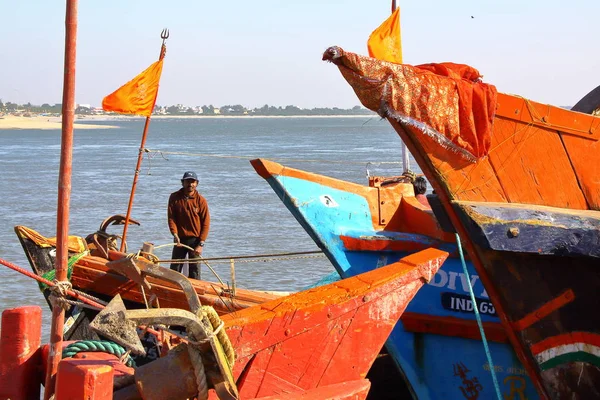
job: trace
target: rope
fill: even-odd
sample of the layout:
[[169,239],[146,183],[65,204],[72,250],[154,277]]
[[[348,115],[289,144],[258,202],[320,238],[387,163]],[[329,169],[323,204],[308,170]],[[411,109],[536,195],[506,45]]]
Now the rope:
[[223,329],[224,323],[216,312],[213,307],[207,306],[201,306],[201,311],[205,313],[211,324],[213,328],[213,332],[212,334],[217,336],[217,338],[221,344],[226,355],[228,363],[232,369],[235,361],[235,353],[229,337]]
[[487,339],[484,330],[480,314],[478,308],[474,292],[466,265],[464,256],[459,235],[456,233],[456,240],[464,273],[467,278],[466,280],[468,284],[470,295],[478,325],[485,351],[496,393],[498,400],[503,400],[499,386],[493,362]]
[[[167,263],[173,262],[178,263],[186,261],[200,261],[205,262],[209,260],[218,260],[212,264],[229,264],[231,259],[238,260],[235,264],[242,263],[265,262],[280,261],[284,261],[300,259],[322,258],[325,255],[321,254],[317,255],[298,256],[288,257],[280,257],[268,256],[273,258],[265,259],[244,259],[244,256],[227,258],[225,257],[213,258],[209,259],[203,258],[181,259],[176,259],[158,260],[158,262]],[[255,256],[258,257],[263,257],[261,256]],[[224,261],[217,261],[222,260]]]
[[194,369],[194,373],[198,390],[197,400],[204,400],[208,399],[208,388],[207,379],[202,359],[201,345],[207,342],[216,336],[223,349],[230,368],[233,368],[233,364],[235,360],[235,354],[228,336],[223,329],[224,323],[213,308],[209,306],[202,306],[198,313],[199,317],[206,317],[213,328],[213,332],[205,338],[198,340],[198,338],[191,336],[187,338],[188,344],[188,351],[192,365]]
[[[202,153],[176,152],[149,149],[145,147],[144,151],[147,153],[153,153],[160,154],[164,159],[169,160],[164,155],[168,154],[175,155],[179,155],[203,157],[225,158],[230,159],[235,159],[252,160],[260,157],[252,156],[243,156],[225,155]],[[346,164],[361,165],[370,163],[371,164],[401,164],[401,162],[381,162],[351,161],[338,161],[318,159],[303,159],[281,158],[264,159],[266,160],[274,160],[288,162],[312,162],[334,164]]]
[[102,352],[114,355],[116,356],[129,367],[136,367],[135,361],[130,357],[128,352],[121,346],[111,341],[89,340],[82,340],[71,344],[64,348],[62,354],[62,358],[69,358],[80,352]]
[[69,302],[66,298],[69,292],[72,288],[72,284],[68,281],[63,281],[53,280],[54,286],[50,290],[50,294],[48,299],[52,306],[52,308],[56,307],[60,307],[67,311],[70,307],[71,304]]
[[50,290],[49,300],[52,306],[57,306],[63,308],[66,312],[71,305],[97,310],[101,309],[94,305],[88,305],[82,302],[67,299],[68,292],[71,291],[82,297],[86,298],[102,305],[106,305],[107,303],[97,298],[86,293],[72,288],[72,284],[69,282],[72,275],[74,264],[89,253],[85,251],[69,258],[68,262],[67,277],[67,281],[60,282],[55,279],[56,274],[56,270],[49,271],[41,276],[46,280],[52,280],[53,286],[48,285],[44,282],[38,281],[38,285],[42,291],[48,289]]
[[190,358],[191,363],[193,367],[197,385],[198,391],[197,400],[204,400],[208,399],[208,386],[205,372],[200,349],[196,346],[188,345],[188,351]]

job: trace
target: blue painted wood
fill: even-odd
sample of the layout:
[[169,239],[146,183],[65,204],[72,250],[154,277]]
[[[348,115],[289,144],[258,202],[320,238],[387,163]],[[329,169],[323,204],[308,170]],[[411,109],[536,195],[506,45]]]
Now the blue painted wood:
[[578,211],[522,204],[507,204],[464,202],[452,202],[453,206],[475,243],[485,249],[542,255],[600,257],[600,213],[593,211]]
[[[273,176],[267,180],[282,201],[315,242],[324,252],[342,277],[353,276],[394,262],[409,254],[404,252],[382,251],[348,251],[339,237],[346,236],[368,241],[376,238],[427,243],[431,238],[400,232],[374,231],[370,210],[366,199],[359,195],[299,178]],[[481,341],[448,336],[407,332],[399,321],[385,345],[410,386],[415,398],[422,399],[440,399],[493,398],[495,393],[483,346]],[[475,319],[469,299],[467,281],[458,258],[450,258],[428,284],[423,286],[405,311],[443,317],[453,317],[471,320]],[[505,399],[536,399],[538,396],[524,369],[509,344],[489,343],[501,389]],[[500,322],[474,267],[469,262],[468,267],[470,277],[484,322]]]

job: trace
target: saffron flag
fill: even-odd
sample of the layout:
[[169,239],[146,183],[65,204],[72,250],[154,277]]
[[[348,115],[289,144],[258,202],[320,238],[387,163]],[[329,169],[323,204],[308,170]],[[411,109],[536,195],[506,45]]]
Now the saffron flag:
[[400,26],[400,10],[398,6],[387,20],[383,22],[380,26],[373,31],[368,40],[368,46],[369,56],[375,58],[385,61],[402,64],[402,52]]
[[108,111],[112,111],[125,114],[133,114],[147,116],[151,116],[154,106],[158,91],[159,83],[163,65],[163,60],[159,60],[151,65],[145,70],[130,81],[103,99],[102,106],[103,110]]

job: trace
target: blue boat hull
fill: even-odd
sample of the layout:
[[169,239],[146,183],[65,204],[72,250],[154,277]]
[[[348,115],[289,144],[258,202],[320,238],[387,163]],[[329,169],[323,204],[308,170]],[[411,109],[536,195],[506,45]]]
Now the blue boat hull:
[[[289,176],[271,175],[267,180],[279,197],[319,247],[323,250],[342,278],[353,276],[396,261],[409,253],[402,251],[385,251],[352,250],[346,247],[344,238],[367,242],[375,240],[404,241],[427,245],[431,238],[415,234],[374,230],[369,205],[365,197],[355,193],[338,189],[308,180]],[[415,398],[422,399],[487,399],[496,397],[490,369],[481,340],[411,331],[405,327],[406,319],[402,319],[394,329],[385,346],[403,374]],[[441,269],[417,294],[404,313],[409,314],[473,321],[475,317],[467,283],[460,260],[456,258],[449,258]],[[503,399],[534,399],[538,397],[533,385],[509,343],[489,342],[490,348]],[[479,311],[484,322],[500,322],[484,288],[472,265],[467,263],[470,278],[473,285]],[[446,251],[455,252],[455,245],[448,243],[441,246]]]

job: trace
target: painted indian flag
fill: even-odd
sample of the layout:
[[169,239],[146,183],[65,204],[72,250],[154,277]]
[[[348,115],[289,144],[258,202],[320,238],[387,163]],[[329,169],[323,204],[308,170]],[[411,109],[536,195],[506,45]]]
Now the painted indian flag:
[[531,348],[533,354],[536,358],[542,370],[547,370],[568,362],[585,362],[600,367],[600,335],[586,332],[572,332],[570,333],[551,337],[535,344]]

